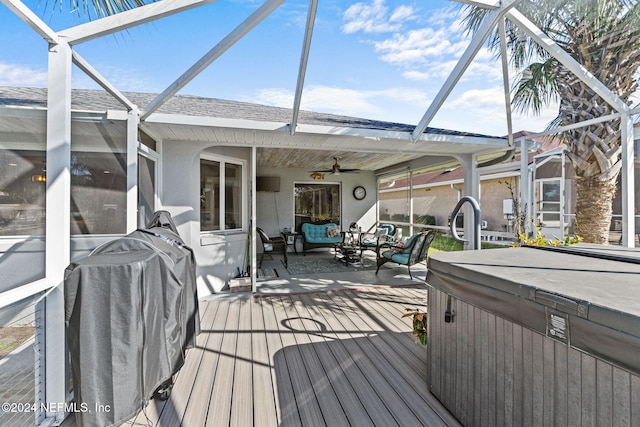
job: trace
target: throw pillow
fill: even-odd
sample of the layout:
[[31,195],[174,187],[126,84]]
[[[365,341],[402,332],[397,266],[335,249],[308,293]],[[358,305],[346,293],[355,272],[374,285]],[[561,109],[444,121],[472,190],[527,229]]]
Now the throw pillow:
[[327,236],[331,238],[340,236],[340,227],[338,226],[330,226],[328,227],[327,228]]

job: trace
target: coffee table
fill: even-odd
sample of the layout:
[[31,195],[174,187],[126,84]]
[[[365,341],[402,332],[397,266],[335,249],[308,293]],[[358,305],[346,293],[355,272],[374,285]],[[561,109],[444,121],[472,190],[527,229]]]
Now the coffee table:
[[353,264],[362,263],[362,260],[359,247],[354,245],[338,244],[335,248],[335,252],[336,258],[342,263],[343,261],[345,265]]

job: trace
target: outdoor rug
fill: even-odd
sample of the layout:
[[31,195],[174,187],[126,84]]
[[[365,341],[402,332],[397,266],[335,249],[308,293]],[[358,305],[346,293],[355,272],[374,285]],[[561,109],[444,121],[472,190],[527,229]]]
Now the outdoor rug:
[[289,257],[287,270],[291,275],[310,274],[340,273],[357,271],[376,270],[376,265],[375,260],[365,259],[363,264],[358,263],[347,265],[333,258],[316,258],[312,256],[299,256],[297,257]]
[[263,268],[265,269],[260,268],[262,269],[258,269],[258,278],[275,278],[279,277],[277,270],[274,268]]

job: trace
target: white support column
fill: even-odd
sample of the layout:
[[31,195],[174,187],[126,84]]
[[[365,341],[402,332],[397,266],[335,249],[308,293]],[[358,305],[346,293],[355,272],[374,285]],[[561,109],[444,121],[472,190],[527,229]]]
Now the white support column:
[[138,109],[136,108],[128,112],[127,123],[127,176],[126,217],[126,232],[130,233],[138,228],[138,130],[140,114]]
[[[409,235],[412,235],[416,232],[413,226],[414,220],[414,205],[413,182],[413,172],[409,171],[408,179],[409,187],[408,185],[409,191],[409,218],[410,228]],[[421,232],[424,229],[420,229]]]
[[[470,196],[480,203],[480,183],[479,174],[477,166],[477,155],[473,154],[457,155],[456,157],[463,167],[464,175],[464,181],[463,196]],[[472,205],[469,203],[464,204],[464,239],[470,242],[473,241],[475,231],[473,217],[474,219],[474,213]],[[465,250],[479,249],[481,248],[474,248],[471,243],[465,246]],[[455,217],[450,219],[455,222]]]
[[251,149],[250,184],[250,215],[251,219],[250,223],[251,227],[248,231],[251,237],[250,241],[251,243],[251,270],[250,274],[252,285],[252,292],[256,294],[257,288],[256,280],[257,276],[257,263],[256,234],[256,176],[257,172],[256,168],[257,162],[257,149],[254,145]]
[[[524,215],[525,221],[524,234],[529,235],[534,229],[532,222],[532,204],[531,185],[528,164],[528,152],[529,142],[524,138],[520,138],[521,156],[520,185],[520,198],[519,202],[520,208],[516,215]],[[520,221],[520,218],[516,216],[516,221]]]
[[[64,404],[67,396],[67,384],[64,312],[64,292],[63,288],[64,270],[70,263],[70,185],[71,155],[71,75],[72,53],[70,46],[65,42],[49,46],[49,64],[47,128],[46,215],[46,279],[56,288],[45,298],[44,329],[45,384],[43,396],[36,397],[47,404]],[[63,412],[47,413],[46,417],[56,421],[64,420]]]
[[626,247],[635,247],[635,189],[634,166],[634,135],[633,122],[628,114],[624,113],[621,116],[621,127],[622,167],[621,173],[622,189],[622,245]]

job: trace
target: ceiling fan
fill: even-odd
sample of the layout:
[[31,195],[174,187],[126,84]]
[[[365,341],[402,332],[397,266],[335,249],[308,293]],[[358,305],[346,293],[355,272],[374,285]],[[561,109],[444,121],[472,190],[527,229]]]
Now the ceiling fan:
[[333,157],[334,161],[336,162],[332,165],[331,169],[321,170],[316,170],[311,172],[316,173],[320,173],[318,174],[329,173],[334,175],[338,175],[341,173],[359,173],[360,169],[342,169],[338,163],[339,157]]

